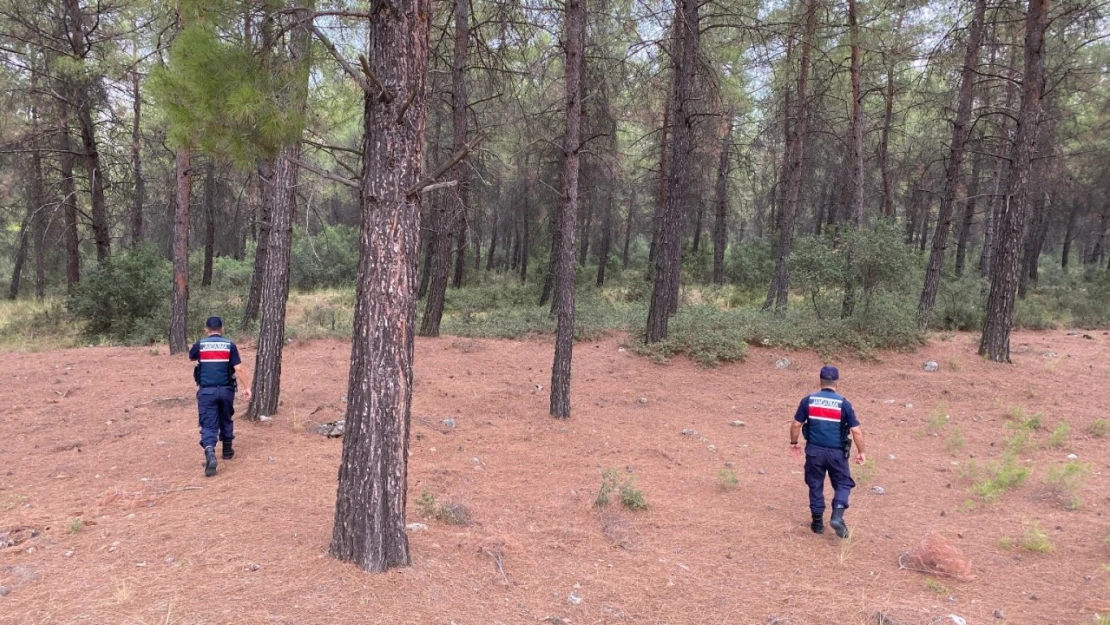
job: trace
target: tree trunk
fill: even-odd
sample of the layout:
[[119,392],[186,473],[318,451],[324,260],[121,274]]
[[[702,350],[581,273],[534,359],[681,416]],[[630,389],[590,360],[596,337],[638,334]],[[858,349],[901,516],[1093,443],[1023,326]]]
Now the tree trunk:
[[[1031,212],[1032,220],[1027,230],[1019,275],[1018,298],[1023,299],[1027,297],[1029,282],[1037,282],[1039,259],[1049,224],[1049,219],[1046,211],[1047,193],[1044,189],[1047,177],[1042,173],[1033,175],[1034,182],[1035,196],[1031,203]],[[1034,165],[1034,170],[1043,168],[1045,164],[1044,159]]]
[[[848,155],[850,160],[848,196],[846,215],[851,228],[856,229],[861,227],[863,219],[864,188],[863,119],[861,77],[860,42],[856,0],[847,0],[849,26],[851,43],[850,60],[851,105],[850,136]],[[846,255],[847,267],[842,304],[842,318],[848,318],[853,314],[855,305],[855,256],[853,246],[848,246]]]
[[1068,271],[1071,252],[1071,246],[1073,241],[1075,224],[1079,213],[1080,203],[1073,200],[1072,207],[1069,213],[1064,236],[1061,257],[1061,268],[1065,273]]
[[674,85],[672,105],[672,117],[675,122],[672,135],[665,201],[653,274],[653,286],[647,321],[645,339],[647,343],[656,343],[668,337],[669,319],[677,311],[685,204],[692,180],[693,125],[695,118],[693,94],[698,66],[700,35],[698,2],[694,0],[680,0],[676,5],[675,21],[681,53],[674,57]]
[[33,245],[36,300],[42,301],[45,297],[45,258],[47,219],[47,207],[41,145],[42,138],[39,118],[38,95],[38,81],[37,73],[32,75],[32,104],[30,112],[33,138],[30,159],[31,166],[27,183],[27,199],[29,208],[33,211],[31,226]]
[[62,100],[59,104],[60,113],[59,130],[59,141],[62,195],[64,226],[64,239],[65,243],[67,288],[71,290],[80,280],[80,262],[79,237],[77,219],[77,194],[73,168],[75,157],[68,125],[69,105]]
[[629,255],[632,232],[634,212],[634,200],[630,200],[627,210],[625,228],[625,235],[622,250],[622,269],[627,270],[629,263]]
[[525,186],[524,208],[519,227],[520,231],[517,237],[517,246],[514,250],[514,257],[519,268],[521,284],[527,283],[529,257],[531,252],[530,248],[531,238],[531,224],[532,212],[530,192],[530,174],[526,173],[524,182]]
[[[650,272],[654,270],[665,209],[667,192],[667,172],[670,147],[668,136],[671,130],[672,106],[671,99],[666,99],[664,106],[663,117],[660,140],[660,159],[658,203],[653,214],[652,227],[652,237],[649,248],[649,279],[651,279]],[[676,16],[673,32],[678,33],[678,20]],[[672,76],[672,88],[674,83],[674,76]]]
[[[279,408],[282,357],[285,340],[284,330],[289,287],[293,224],[295,220],[299,168],[296,164],[302,153],[299,138],[294,143],[282,147],[276,160],[270,189],[266,190],[273,198],[266,259],[261,290],[261,304],[258,339],[251,397],[245,416],[251,420],[275,414]],[[297,24],[292,33],[289,48],[289,63],[298,70],[283,91],[288,94],[280,104],[302,116],[306,108],[311,60],[310,33],[305,25],[311,20],[315,7],[315,0],[306,0],[293,14]]]
[[140,76],[137,70],[132,72],[133,119],[132,124],[132,165],[134,192],[131,215],[131,242],[133,248],[143,242],[144,229],[145,182],[142,163],[142,142],[141,121],[142,105]]
[[[454,52],[452,67],[452,112],[454,154],[463,150],[467,144],[468,126],[468,91],[466,75],[469,35],[469,0],[455,0],[454,14],[455,26]],[[464,162],[455,167],[454,174],[458,184],[448,192],[455,197],[458,223],[456,227],[457,243],[456,258],[452,283],[453,288],[460,288],[464,282],[466,246],[469,234],[469,165]]]
[[798,203],[803,174],[804,152],[808,111],[807,94],[811,52],[814,42],[817,18],[818,0],[805,0],[806,21],[798,77],[794,120],[791,126],[791,140],[783,159],[788,169],[787,186],[782,209],[779,213],[777,222],[779,237],[775,258],[775,270],[763,310],[775,309],[777,315],[784,313],[788,305],[790,282],[788,263],[793,244],[793,236]]
[[720,153],[716,184],[715,219],[713,231],[713,284],[724,285],[724,260],[727,243],[728,185],[730,146],[732,130],[732,112],[730,111],[725,115],[726,125]]
[[962,277],[965,270],[967,249],[970,241],[971,232],[974,225],[975,211],[977,204],[980,185],[982,158],[981,152],[977,152],[974,156],[971,177],[966,196],[963,216],[958,238],[955,265],[955,273],[956,277]]
[[[360,252],[346,421],[330,555],[370,571],[380,572],[410,563],[405,525],[408,447],[412,397],[416,263],[419,246],[419,198],[406,193],[420,179],[424,137],[431,0],[392,0],[389,9],[372,13],[367,57],[374,72],[391,92],[388,101],[381,101],[377,94],[365,96]],[[413,103],[401,114],[409,100]]]
[[31,222],[34,217],[35,213],[34,207],[29,204],[25,216],[20,225],[16,252],[13,262],[12,276],[10,281],[8,298],[13,301],[17,299],[21,285],[21,281],[23,266],[26,260],[28,243],[30,236]]
[[551,245],[547,268],[539,302],[539,306],[543,306],[551,302],[551,310],[553,315],[556,305],[552,300],[555,283],[556,266],[558,258],[557,250],[561,249],[562,233],[561,223],[562,211],[556,209],[550,217],[550,229]]
[[613,182],[610,178],[605,185],[605,197],[603,201],[602,226],[598,251],[598,269],[596,283],[597,287],[603,287],[605,282],[607,266],[612,247],[613,223]]
[[491,213],[490,236],[490,244],[487,250],[486,272],[493,271],[495,264],[495,257],[497,249],[499,233],[499,227],[496,205]]
[[885,52],[883,52],[883,61],[886,68],[886,84],[884,104],[884,114],[880,142],[880,169],[882,181],[882,202],[880,212],[884,217],[891,218],[895,217],[895,211],[889,163],[889,152],[890,134],[893,118],[893,106],[895,91],[893,64],[888,64]]
[[[422,233],[423,238],[422,247],[424,251],[423,261],[421,265],[420,280],[418,288],[418,292],[417,299],[425,299],[429,288],[432,266],[435,261],[434,249],[432,242],[434,235],[429,235],[426,228]],[[433,216],[429,221],[437,223],[439,219]],[[428,202],[421,202],[426,207]]]
[[273,193],[273,180],[276,164],[274,159],[263,159],[258,163],[257,172],[259,199],[255,256],[253,265],[251,282],[244,310],[243,326],[248,327],[258,319],[265,271],[269,247],[274,198]]
[[457,199],[453,194],[447,194],[437,202],[438,207],[433,213],[433,229],[431,237],[428,272],[430,276],[426,294],[425,308],[419,332],[420,336],[429,337],[438,337],[444,309],[446,291],[448,286],[452,246],[454,240],[453,233],[450,228],[459,223],[455,215],[457,206],[452,203]]
[[975,12],[970,28],[961,75],[956,116],[952,126],[949,157],[947,163],[944,188],[941,195],[936,226],[925,274],[924,284],[918,307],[918,324],[923,329],[928,327],[941,279],[952,215],[953,205],[962,186],[964,147],[969,135],[978,53],[984,27],[986,0],[977,0]]
[[1008,192],[1001,207],[997,249],[979,354],[997,362],[1010,362],[1010,336],[1019,268],[1020,250],[1025,224],[1025,209],[1029,191],[1028,180],[1031,162],[1036,148],[1037,128],[1041,115],[1041,101],[1045,80],[1044,58],[1048,0],[1030,0],[1026,18],[1024,74],[1021,86],[1022,98],[1017,122]]
[[201,283],[202,288],[211,286],[215,244],[216,228],[216,181],[214,160],[209,158],[206,164],[205,177],[205,237],[204,256]]
[[575,316],[575,234],[579,195],[579,173],[583,103],[582,83],[586,30],[586,0],[565,0],[566,56],[566,124],[563,148],[562,196],[560,204],[559,228],[561,232],[559,247],[552,250],[553,257],[557,257],[555,311],[557,325],[550,397],[550,414],[557,418],[570,418],[570,385]]
[[170,312],[169,348],[171,355],[182,353],[188,350],[187,333],[189,285],[189,269],[188,262],[191,189],[191,156],[189,147],[179,147],[176,153],[175,167],[176,177],[176,195],[172,247],[173,285]]

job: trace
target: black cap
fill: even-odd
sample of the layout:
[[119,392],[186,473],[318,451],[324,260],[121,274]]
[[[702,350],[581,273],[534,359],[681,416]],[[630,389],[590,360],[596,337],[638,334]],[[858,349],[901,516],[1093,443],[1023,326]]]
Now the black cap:
[[211,316],[206,320],[205,327],[210,330],[219,330],[223,328],[223,323],[221,318],[217,316]]
[[839,378],[839,373],[836,367],[830,366],[823,366],[820,372],[820,379],[827,381],[837,381]]

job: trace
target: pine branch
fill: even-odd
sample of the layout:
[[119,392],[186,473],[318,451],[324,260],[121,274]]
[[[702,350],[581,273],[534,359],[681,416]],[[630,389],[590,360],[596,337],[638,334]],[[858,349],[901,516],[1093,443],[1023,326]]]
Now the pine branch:
[[460,162],[484,140],[485,134],[479,134],[475,139],[461,149],[449,160],[432,173],[424,178],[406,192],[407,197],[414,196],[433,184],[437,179],[441,177],[454,167]]
[[361,189],[361,185],[357,182],[308,164],[298,159],[289,159],[290,162],[325,179],[333,181],[355,189]]
[[[336,47],[324,33],[311,22],[307,22],[306,26],[320,41],[339,64],[342,69],[358,84],[365,93],[371,96],[375,95],[373,88],[343,57]],[[378,85],[380,89],[380,83]]]
[[433,184],[423,187],[420,191],[421,194],[431,192],[439,189],[446,188],[454,187],[458,185],[458,180],[452,180]]
[[380,98],[382,102],[389,103],[392,101],[392,97],[386,89],[384,85],[370,67],[368,60],[365,55],[360,54],[359,59],[363,72],[380,91]]

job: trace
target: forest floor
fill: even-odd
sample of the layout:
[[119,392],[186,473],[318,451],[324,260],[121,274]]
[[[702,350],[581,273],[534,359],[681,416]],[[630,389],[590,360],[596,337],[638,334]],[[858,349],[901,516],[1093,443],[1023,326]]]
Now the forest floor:
[[[285,351],[282,407],[271,424],[237,422],[236,459],[220,463],[217,477],[203,478],[189,363],[160,349],[106,347],[0,355],[0,623],[191,624],[203,623],[520,625],[544,623],[748,623],[809,624],[882,623],[925,624],[955,613],[970,623],[1090,624],[1110,603],[1110,490],[1104,408],[1110,376],[1110,335],[1057,332],[1014,334],[1014,365],[989,364],[975,355],[977,334],[938,335],[916,352],[840,359],[842,390],[858,408],[873,463],[856,471],[847,540],[811,534],[801,464],[787,453],[787,426],[799,399],[813,389],[821,359],[813,353],[751,348],[746,361],[706,370],[681,357],[662,366],[623,348],[619,336],[575,346],[572,419],[560,422],[547,415],[551,341],[417,340],[408,521],[427,525],[409,532],[413,566],[376,576],[327,557],[341,441],[316,435],[314,425],[343,417],[350,344],[329,340],[294,342]],[[971,574],[962,580],[901,569],[898,558],[936,531],[970,560]],[[616,500],[601,509],[594,502],[606,468],[634,481],[651,508],[630,512]],[[1029,478],[989,504],[971,489],[986,484],[992,465],[1004,477],[1028,468]],[[421,497],[451,506],[468,525],[422,516]],[[1023,430],[1030,438],[1007,466],[1003,449]],[[1066,466],[1086,473],[1060,479]],[[940,371],[923,371],[926,360],[936,360]]]

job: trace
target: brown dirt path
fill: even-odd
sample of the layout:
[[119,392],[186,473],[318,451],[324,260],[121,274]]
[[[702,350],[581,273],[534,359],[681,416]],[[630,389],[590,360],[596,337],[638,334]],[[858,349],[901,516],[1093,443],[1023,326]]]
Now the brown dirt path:
[[[621,349],[617,338],[576,345],[572,419],[560,423],[546,415],[551,345],[541,341],[418,340],[409,517],[429,527],[410,533],[413,567],[371,576],[327,557],[341,442],[314,435],[314,424],[342,417],[350,346],[331,340],[292,344],[285,350],[283,406],[271,425],[237,422],[237,457],[203,478],[188,362],[148,349],[96,348],[0,356],[0,535],[25,542],[0,549],[0,623],[210,624],[227,623],[535,624],[556,616],[568,623],[749,623],[836,624],[872,622],[877,610],[906,625],[953,613],[976,623],[1091,623],[1093,611],[1110,612],[1110,513],[1106,444],[1083,431],[1104,412],[1110,369],[1107,334],[1068,336],[1063,332],[1015,334],[1015,366],[986,363],[974,355],[976,336],[962,335],[935,341],[914,354],[884,354],[874,363],[841,358],[842,390],[858,408],[875,465],[852,496],[850,541],[810,534],[801,466],[788,458],[785,429],[800,397],[812,389],[821,360],[814,354],[754,349],[744,363],[706,370],[681,358],[663,367]],[[1033,468],[1029,481],[994,505],[970,504],[964,466],[998,457],[1007,435],[1005,410],[1020,405],[1044,414],[1045,427],[1019,459]],[[897,557],[932,530],[946,535],[973,561],[974,581],[942,579],[930,590],[923,574],[899,570]],[[603,468],[632,471],[652,508],[644,513],[593,507]],[[1090,464],[1079,511],[1067,511],[1043,486],[1044,473],[1071,453]],[[465,527],[420,518],[416,500],[424,490],[466,506],[473,522]],[[1015,545],[1034,522],[1046,532],[1054,550],[1040,555]],[[1048,432],[1065,419],[1072,431],[1062,448],[1047,448]],[[717,473],[728,466],[739,476],[739,487],[722,490]],[[931,430],[928,419],[944,402],[950,425]],[[966,440],[961,450],[948,449],[955,427]],[[936,374],[921,370],[929,358],[941,364]],[[783,356],[794,362],[782,371],[774,363]],[[444,432],[444,418],[456,419],[457,428]]]

